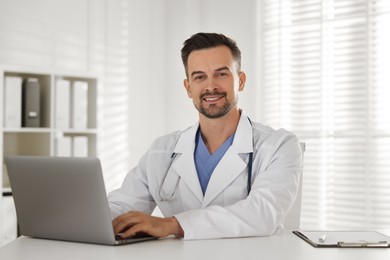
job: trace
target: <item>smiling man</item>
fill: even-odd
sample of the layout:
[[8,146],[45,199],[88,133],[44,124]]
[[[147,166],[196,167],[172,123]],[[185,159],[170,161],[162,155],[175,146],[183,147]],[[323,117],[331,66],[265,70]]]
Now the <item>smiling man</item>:
[[[186,74],[184,85],[186,91],[199,113],[199,123],[183,131],[178,131],[159,138],[155,141],[136,167],[129,172],[121,188],[109,194],[109,199],[115,232],[127,238],[141,232],[158,237],[173,235],[187,239],[199,239],[271,235],[279,228],[283,228],[283,221],[295,198],[302,169],[302,155],[298,140],[295,135],[282,129],[276,130],[264,125],[251,121],[238,106],[238,93],[244,90],[246,75],[241,69],[241,52],[233,40],[221,34],[211,33],[198,33],[185,41],[181,52]],[[150,216],[156,206],[160,208],[164,218]]]

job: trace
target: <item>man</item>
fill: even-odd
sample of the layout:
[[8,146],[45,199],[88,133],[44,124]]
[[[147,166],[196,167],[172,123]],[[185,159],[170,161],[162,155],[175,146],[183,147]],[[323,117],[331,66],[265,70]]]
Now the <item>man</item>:
[[[157,139],[140,161],[137,167],[131,170],[125,179],[121,188],[111,193],[109,199],[115,232],[127,237],[140,233],[145,233],[158,237],[173,235],[187,239],[199,239],[270,235],[283,225],[284,218],[295,198],[302,169],[302,155],[298,140],[293,134],[284,130],[275,130],[250,120],[237,106],[238,93],[244,90],[246,75],[241,70],[241,54],[235,42],[224,35],[212,33],[199,33],[186,40],[181,51],[186,74],[184,86],[199,113],[199,124],[182,131],[179,131]],[[157,204],[165,217],[161,218],[150,215]]]

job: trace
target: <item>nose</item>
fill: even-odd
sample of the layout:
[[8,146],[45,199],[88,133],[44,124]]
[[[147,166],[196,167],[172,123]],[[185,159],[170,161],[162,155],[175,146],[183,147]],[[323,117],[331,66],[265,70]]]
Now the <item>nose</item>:
[[205,83],[204,91],[207,92],[213,92],[217,90],[218,89],[218,85],[215,79],[211,78],[209,78]]

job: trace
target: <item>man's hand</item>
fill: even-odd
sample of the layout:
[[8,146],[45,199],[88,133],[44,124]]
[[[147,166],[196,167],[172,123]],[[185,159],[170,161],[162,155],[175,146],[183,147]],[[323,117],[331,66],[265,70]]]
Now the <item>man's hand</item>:
[[165,237],[169,235],[174,235],[177,237],[183,237],[184,233],[181,227],[176,218],[172,217],[166,218],[154,217],[141,212],[132,211],[117,217],[113,221],[113,226],[115,234],[122,233],[122,237],[125,238],[133,236],[139,233],[145,233],[151,236],[158,237]]

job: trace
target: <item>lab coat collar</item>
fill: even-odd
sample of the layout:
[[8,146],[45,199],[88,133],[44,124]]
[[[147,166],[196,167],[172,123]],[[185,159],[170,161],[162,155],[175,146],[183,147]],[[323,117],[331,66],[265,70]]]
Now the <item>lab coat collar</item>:
[[248,153],[253,152],[253,128],[250,120],[248,116],[246,116],[244,112],[241,112],[239,123],[237,127],[235,135],[232,146],[237,150],[237,153]]
[[[243,111],[242,111],[236,131],[234,139],[232,145],[236,149],[238,153],[248,153],[253,152],[253,135],[252,126],[250,121]],[[184,131],[181,135],[174,149],[174,153],[180,154],[188,150],[193,150],[190,152],[194,153],[195,145],[196,134],[199,127],[199,123]]]
[[247,116],[242,111],[241,114],[232,145],[227,151],[214,171],[209,182],[204,199],[196,170],[194,159],[195,141],[197,129],[199,128],[199,124],[194,125],[182,133],[174,149],[174,153],[178,154],[177,159],[173,162],[172,166],[202,204],[202,207],[205,207],[211,203],[233,180],[239,176],[246,167],[246,163],[240,156],[240,154],[253,152],[253,136],[252,126]]

